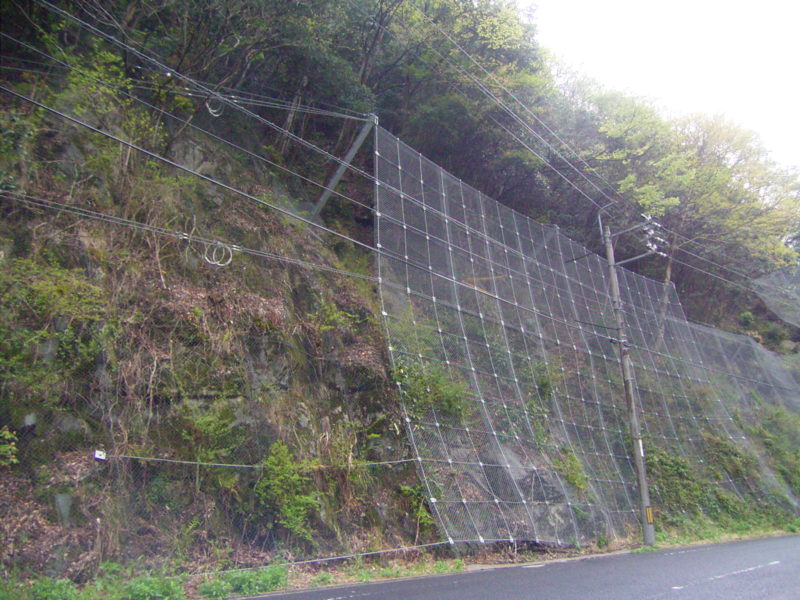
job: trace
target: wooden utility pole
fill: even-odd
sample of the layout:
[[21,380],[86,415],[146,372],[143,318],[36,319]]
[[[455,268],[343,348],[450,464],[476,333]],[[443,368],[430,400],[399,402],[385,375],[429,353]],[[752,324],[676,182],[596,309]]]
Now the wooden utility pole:
[[606,226],[602,229],[609,270],[613,310],[616,320],[618,331],[618,343],[624,390],[629,416],[631,434],[633,442],[633,452],[640,499],[640,517],[642,525],[644,544],[651,546],[655,545],[654,522],[653,513],[650,501],[646,470],[644,449],[635,399],[633,368],[630,356],[617,272],[612,239],[610,228]]

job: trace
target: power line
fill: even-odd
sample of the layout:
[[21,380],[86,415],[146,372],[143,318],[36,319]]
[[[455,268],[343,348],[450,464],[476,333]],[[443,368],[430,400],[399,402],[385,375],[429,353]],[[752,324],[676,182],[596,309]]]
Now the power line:
[[[195,171],[121,138],[92,126],[82,121],[0,85],[0,90],[35,105],[64,119],[84,127],[95,133],[100,134],[167,164],[250,200],[278,211],[285,215],[293,218],[368,250],[388,257],[400,262],[417,267],[422,267],[406,258],[382,251],[362,242],[297,215],[288,210],[258,198],[213,178]],[[477,286],[471,286],[451,278],[443,277],[454,282],[458,285],[463,286],[503,302],[509,301],[496,296]],[[538,310],[518,307],[522,310],[528,311],[534,314],[539,314]],[[721,277],[707,272],[708,275],[724,281],[729,281]],[[564,320],[565,325],[571,327],[577,326]],[[410,198],[398,190],[396,192],[406,198]],[[280,260],[291,260],[282,256]],[[740,285],[733,282],[728,282],[734,285]],[[579,323],[576,328],[582,329]]]
[[264,125],[284,135],[293,141],[308,149],[321,154],[328,159],[368,178],[369,174],[337,157],[331,153],[265,118],[247,109],[196,80],[177,71],[164,64],[159,60],[104,32],[72,14],[54,5],[47,0],[33,0],[38,4],[72,22],[99,37],[129,52],[141,60],[154,66],[166,76],[174,77],[183,81],[197,90],[206,94],[208,99],[213,99],[242,113]]
[[[131,144],[130,146],[134,148],[166,162],[174,167],[183,169],[193,173],[208,181],[225,187],[231,191],[244,195],[250,199],[263,204],[280,211],[284,214],[298,219],[313,226],[318,227],[329,233],[336,235],[371,251],[376,251],[373,247],[305,219],[296,215],[296,214],[244,193],[218,181],[190,170],[167,159]],[[253,156],[287,172],[299,177],[306,181],[324,188],[324,186],[272,161],[253,153],[198,127],[192,126],[194,128]],[[673,261],[730,284],[746,291],[751,291],[749,288],[738,283],[699,268],[680,260],[673,258]],[[125,141],[106,133],[80,121],[34,101],[34,103],[63,117],[90,128],[94,132],[109,136],[124,144],[129,144]],[[125,92],[125,94],[155,109],[180,121],[182,120],[140,99]],[[338,196],[373,211],[375,210],[351,198],[338,193],[339,192],[333,192]],[[262,255],[268,258],[280,259],[286,261],[291,260],[284,257],[269,256],[269,252]],[[0,86],[3,90],[16,95],[18,94]],[[505,131],[516,138],[512,132],[503,127]],[[784,290],[776,286],[772,286],[775,290],[782,291]],[[398,193],[405,197],[399,190],[394,190]],[[398,257],[392,258],[396,260],[404,260]],[[13,40],[10,36],[3,34],[6,37]],[[22,98],[27,99],[23,95],[17,95]],[[370,179],[374,180],[374,176],[370,176]],[[101,83],[106,83],[94,78]]]
[[[442,27],[429,17],[425,12],[412,2],[410,6],[426,20],[440,31],[470,62],[476,66],[519,106],[569,151],[590,169],[594,171],[588,163],[536,115],[512,92],[465,49]],[[556,147],[545,140],[539,133],[534,130],[509,107],[493,94],[489,96],[500,103],[501,107],[505,110],[537,137],[546,144],[580,176],[584,179],[612,204],[618,202],[609,196],[566,158],[559,151]],[[489,90],[484,85],[484,89]]]
[[[0,32],[0,36],[4,37],[21,45],[26,48],[52,60],[69,69],[125,96],[135,101],[196,131],[200,132],[249,156],[317,187],[338,197],[349,201],[363,208],[372,209],[368,206],[320,183],[289,168],[232,142],[159,107],[150,103],[143,99],[130,93],[126,90],[105,81],[101,79],[26,43],[18,40],[7,34]],[[374,176],[369,175],[369,179],[374,181]]]
[[[602,181],[609,187],[614,187],[562,139],[540,118],[534,113],[511,91],[505,86],[472,55],[457,42],[443,27],[438,24],[421,9],[412,2],[411,7],[446,37],[453,45],[488,77],[493,81],[519,106],[557,140],[574,155]],[[476,78],[456,65],[457,70],[469,76],[482,92],[550,148],[560,157],[576,172],[585,179],[607,199],[614,205],[617,201],[609,196],[592,182],[576,167],[562,156],[554,146],[548,142],[539,134],[532,129],[509,107]],[[597,203],[571,182],[558,168],[551,164],[540,154],[494,119],[491,119],[517,141],[555,171],[593,204],[598,207]],[[709,263],[745,277],[729,267],[724,266],[686,250],[681,250]],[[431,49],[444,60],[450,61],[429,43]],[[638,208],[636,202],[622,198]],[[691,269],[695,266],[683,263]]]
[[[298,177],[307,182],[318,186],[326,190],[331,191],[339,197],[374,213],[375,209],[352,198],[334,191],[286,167],[241,147],[206,130],[192,124],[188,121],[151,104],[140,98],[91,74],[85,72],[70,64],[60,60],[45,52],[5,34],[0,34],[9,39],[33,51],[81,74],[104,86],[114,90],[158,112],[209,136],[215,139],[283,171]],[[393,192],[412,202],[419,204],[417,200],[404,194],[401,190],[388,186],[383,182],[379,182],[374,176],[370,175],[369,179],[388,188]],[[468,231],[482,238],[487,237],[486,234],[464,224]],[[430,211],[450,221],[450,217],[430,207],[425,207]],[[417,229],[412,228],[419,233],[424,233]]]
[[[238,106],[236,102],[228,99],[191,78],[171,70],[166,65],[108,34],[101,31],[75,16],[53,5],[46,0],[34,0],[38,3],[97,35],[133,53],[140,58],[175,76],[223,103],[230,105],[271,128],[275,129],[301,145],[322,154],[326,157],[369,179],[373,179],[369,174],[351,164],[346,163],[323,149],[248,110]],[[555,147],[534,130],[506,104],[474,76],[455,64],[456,69],[475,83],[481,91],[491,99],[516,121],[544,143],[560,157],[577,173],[585,179],[613,204],[617,202],[601,190],[567,159],[563,157]],[[418,11],[439,30],[463,53],[486,74],[496,80],[477,60],[464,49],[445,31],[418,8],[413,8]],[[501,88],[508,94],[549,131],[556,135],[510,91],[498,81]],[[570,180],[561,174],[568,183],[595,206],[600,208],[599,204]],[[444,60],[452,64],[452,62],[429,43],[428,45],[433,51]],[[545,161],[552,168],[558,172],[557,168]],[[691,268],[695,267],[686,263],[682,263]],[[576,156],[576,152],[567,146]],[[564,144],[563,140],[557,138]]]
[[207,175],[198,172],[156,153],[115,135],[95,127],[85,122],[10,89],[0,84],[0,90],[25,101],[75,124],[81,126],[140,152],[158,161],[195,176],[203,180],[256,203],[270,208],[299,221],[337,237],[344,239],[364,248],[371,249],[369,245],[315,222],[265,200],[256,197]]

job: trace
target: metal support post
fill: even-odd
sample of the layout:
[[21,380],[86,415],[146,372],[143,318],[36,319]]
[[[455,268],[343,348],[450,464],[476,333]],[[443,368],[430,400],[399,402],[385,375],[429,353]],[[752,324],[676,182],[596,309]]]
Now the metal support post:
[[373,127],[377,126],[378,118],[376,115],[369,115],[367,120],[339,166],[327,183],[310,216],[310,220],[315,221],[319,215],[347,169]]
[[611,232],[609,227],[604,227],[603,234],[609,270],[613,307],[618,329],[618,341],[620,352],[620,360],[625,394],[629,416],[631,434],[633,442],[633,452],[640,499],[640,516],[642,525],[644,544],[651,546],[655,545],[654,522],[647,479],[644,450],[635,398],[633,368],[630,356],[625,324]]

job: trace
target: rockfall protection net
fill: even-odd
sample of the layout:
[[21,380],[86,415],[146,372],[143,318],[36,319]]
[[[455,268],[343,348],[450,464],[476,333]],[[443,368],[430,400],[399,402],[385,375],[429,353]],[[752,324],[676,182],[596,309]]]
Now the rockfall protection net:
[[[637,526],[638,504],[612,309],[605,261],[559,233],[559,228],[538,223],[496,202],[452,176],[381,128],[376,133],[377,212],[376,229],[382,310],[399,387],[404,401],[407,426],[432,508],[446,539],[454,541],[532,541],[570,544],[601,535],[622,535]],[[688,323],[674,289],[620,268],[619,274],[646,440],[702,468],[710,448],[737,448],[757,456],[743,432],[747,417],[764,401],[797,410],[800,385],[770,353],[747,338]],[[735,469],[709,469],[708,477],[744,499],[778,491],[797,507],[790,490],[758,458],[764,471],[763,484],[755,486]]]
[[773,272],[752,282],[753,287],[756,292],[770,309],[783,320],[795,326],[800,328],[800,265],[796,265]]

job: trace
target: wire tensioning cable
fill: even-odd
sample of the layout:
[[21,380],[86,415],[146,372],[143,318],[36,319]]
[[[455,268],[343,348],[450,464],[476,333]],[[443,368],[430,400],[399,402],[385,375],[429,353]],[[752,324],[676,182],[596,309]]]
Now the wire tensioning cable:
[[[0,192],[0,198],[35,207],[74,214],[78,216],[108,223],[157,234],[188,242],[196,242],[202,244],[205,248],[204,253],[211,252],[209,256],[212,260],[209,264],[216,264],[214,261],[230,263],[229,257],[224,256],[229,252],[238,252],[307,268],[325,271],[345,276],[376,282],[377,278],[359,273],[352,272],[325,265],[247,247],[176,230],[172,230],[95,211],[81,207],[66,204],[28,195],[22,196],[8,192]],[[213,249],[218,249],[215,257]]]
[[72,22],[99,37],[127,51],[141,60],[156,67],[164,74],[179,79],[192,87],[223,104],[241,112],[247,116],[276,131],[304,147],[320,154],[326,158],[355,172],[369,178],[369,174],[338,157],[290,131],[247,109],[194,79],[170,68],[161,61],[143,52],[107,33],[95,27],[71,13],[56,6],[46,0],[33,0],[38,4]]

